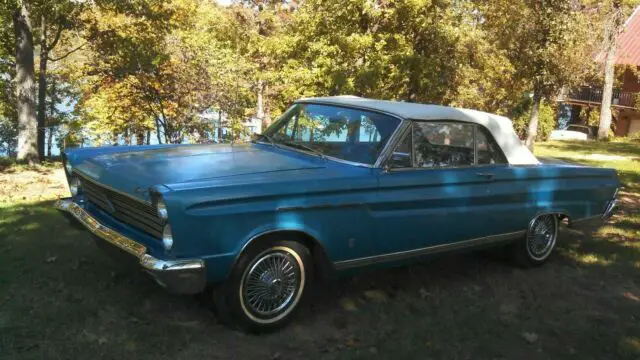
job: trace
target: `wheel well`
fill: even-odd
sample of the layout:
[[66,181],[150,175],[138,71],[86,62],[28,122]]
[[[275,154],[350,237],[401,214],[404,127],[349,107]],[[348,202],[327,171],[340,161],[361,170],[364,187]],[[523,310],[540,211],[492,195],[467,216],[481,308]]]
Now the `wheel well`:
[[327,255],[323,246],[312,236],[302,231],[296,230],[283,230],[279,231],[275,231],[260,235],[250,240],[250,241],[238,256],[238,258],[250,247],[259,241],[261,242],[265,241],[282,240],[284,239],[298,242],[305,246],[310,251],[314,264],[314,272],[316,279],[325,280],[329,277],[333,271],[333,267]]
[[570,218],[567,214],[560,212],[555,212],[557,213],[553,213],[558,217],[558,220],[559,224],[563,224],[568,225],[571,223],[571,219]]

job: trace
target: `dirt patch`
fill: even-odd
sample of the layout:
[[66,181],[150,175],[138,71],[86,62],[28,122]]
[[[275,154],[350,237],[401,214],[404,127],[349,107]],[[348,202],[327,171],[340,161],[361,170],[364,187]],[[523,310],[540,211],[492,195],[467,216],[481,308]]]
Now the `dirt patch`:
[[63,168],[35,167],[25,169],[15,170],[10,168],[0,173],[0,204],[7,203],[13,204],[23,202],[33,202],[50,200],[62,197],[70,196]]

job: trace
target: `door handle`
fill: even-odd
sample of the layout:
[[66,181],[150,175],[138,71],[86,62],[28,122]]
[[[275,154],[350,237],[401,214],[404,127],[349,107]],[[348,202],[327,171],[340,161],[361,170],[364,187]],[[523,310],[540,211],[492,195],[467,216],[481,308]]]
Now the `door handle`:
[[494,175],[493,173],[477,172],[476,175],[479,176],[484,177],[488,179],[492,179]]

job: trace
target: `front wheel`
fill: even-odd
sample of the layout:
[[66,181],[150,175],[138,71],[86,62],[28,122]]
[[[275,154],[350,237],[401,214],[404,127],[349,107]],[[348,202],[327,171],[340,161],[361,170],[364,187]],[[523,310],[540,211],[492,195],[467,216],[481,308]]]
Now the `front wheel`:
[[512,245],[511,249],[515,260],[518,265],[527,268],[540,266],[546,262],[555,247],[558,233],[558,217],[554,214],[545,214],[539,216],[532,220],[527,231],[526,235],[523,239]]
[[252,332],[261,332],[273,330],[283,325],[290,320],[293,314],[298,307],[312,277],[312,260],[308,249],[299,243],[292,241],[271,241],[267,243],[250,247],[239,259],[228,281],[214,290],[214,299],[219,317],[230,325],[236,326],[245,331]]

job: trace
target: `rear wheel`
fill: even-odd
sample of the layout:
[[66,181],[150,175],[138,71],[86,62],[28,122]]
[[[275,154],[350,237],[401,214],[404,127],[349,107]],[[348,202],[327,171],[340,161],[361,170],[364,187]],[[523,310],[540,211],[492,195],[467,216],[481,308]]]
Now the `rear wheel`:
[[219,318],[228,324],[250,332],[260,332],[273,330],[283,325],[290,320],[301,301],[311,280],[313,266],[309,250],[299,243],[292,241],[270,241],[266,244],[256,245],[251,247],[241,256],[236,265],[229,280],[224,284],[214,289],[214,298]]
[[546,262],[555,247],[558,233],[558,217],[554,214],[545,214],[537,217],[531,222],[527,231],[526,235],[523,239],[512,245],[513,257],[518,265],[528,268],[540,266]]

